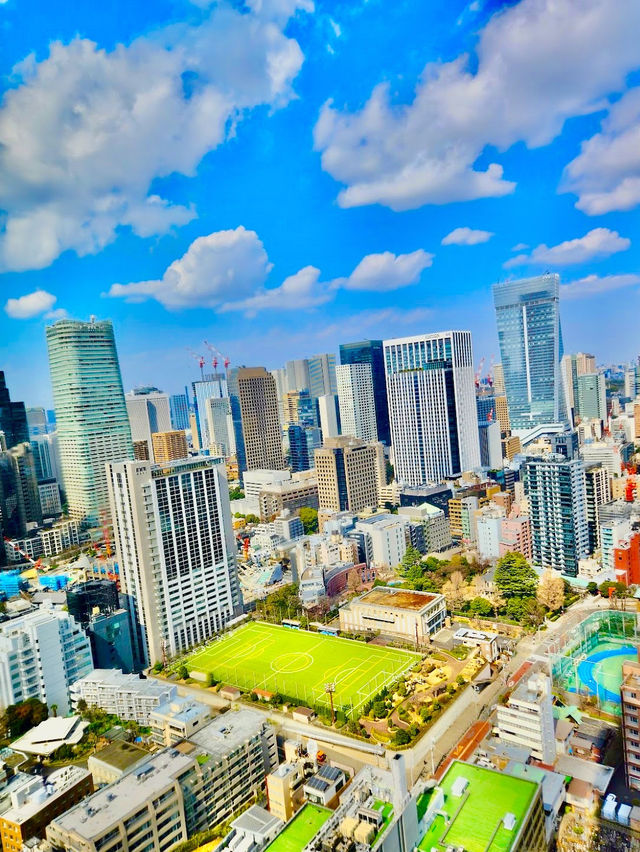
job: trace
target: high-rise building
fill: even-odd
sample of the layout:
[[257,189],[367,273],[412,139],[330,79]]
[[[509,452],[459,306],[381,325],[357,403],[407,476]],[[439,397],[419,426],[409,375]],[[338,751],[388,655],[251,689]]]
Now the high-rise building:
[[45,409],[41,407],[32,407],[26,409],[27,421],[30,439],[38,435],[44,435],[48,430],[47,418]]
[[169,396],[156,388],[148,387],[141,387],[127,393],[125,397],[126,406],[131,428],[131,434],[133,443],[144,441],[147,445],[148,453],[146,458],[153,458],[152,435],[159,432],[166,432],[171,430],[171,421]]
[[414,486],[440,482],[443,478],[479,467],[480,458],[471,333],[466,331],[449,331],[384,341],[385,361],[393,453],[396,479],[405,484]]
[[577,397],[575,403],[576,414],[583,420],[595,419],[600,420],[606,420],[607,416],[606,391],[606,382],[604,374],[598,373],[581,374],[577,378]]
[[348,435],[326,440],[323,447],[315,451],[315,462],[318,485],[318,501],[321,509],[358,512],[367,507],[374,507],[378,506],[380,489],[385,482],[385,468],[383,447],[380,443],[369,444]]
[[585,472],[586,482],[586,500],[589,547],[589,552],[593,553],[601,547],[600,531],[600,507],[611,500],[610,476],[606,468],[598,464],[587,465]]
[[210,444],[208,448],[213,455],[218,454],[225,458],[229,458],[236,453],[235,434],[230,397],[209,398],[205,401],[208,432]]
[[235,446],[235,452],[239,476],[242,482],[243,472],[247,470],[246,455],[243,429],[239,391],[239,382],[238,378],[240,369],[235,367],[227,370],[228,393],[230,402],[233,431]]
[[632,367],[625,370],[624,375],[624,396],[631,400],[635,399],[637,394],[636,373],[636,367]]
[[482,466],[492,469],[497,469],[502,467],[503,458],[502,454],[501,433],[499,421],[486,421],[479,424],[480,460]]
[[568,419],[561,368],[562,346],[559,306],[560,278],[557,274],[546,274],[537,277],[496,284],[493,290],[502,363],[511,427],[515,432],[527,432],[541,425],[568,423]]
[[189,403],[187,393],[183,394],[172,394],[169,399],[170,407],[171,425],[174,430],[185,430],[189,429]]
[[506,745],[522,747],[530,750],[533,758],[547,765],[553,765],[556,758],[552,692],[550,678],[541,671],[527,679],[523,679],[509,697],[505,705],[498,705],[497,718],[497,731],[499,739]]
[[577,576],[579,559],[586,557],[589,552],[589,539],[585,471],[583,461],[577,458],[568,459],[561,455],[549,454],[540,458],[528,457],[523,467],[525,492],[528,498],[531,521],[534,564],[544,569],[550,568],[571,576]]
[[368,442],[378,441],[375,403],[371,364],[363,363],[339,365],[336,369],[336,377],[342,434],[356,437]]
[[285,468],[275,383],[273,376],[263,367],[243,368],[237,370],[238,394],[247,470],[260,469],[280,470]]
[[384,360],[383,340],[366,340],[357,342],[340,345],[340,361],[341,365],[352,364],[371,364],[376,419],[377,439],[388,446],[391,442],[387,393]]
[[624,660],[622,669],[621,700],[621,706],[622,736],[626,785],[632,790],[640,791],[640,662],[632,660]]
[[290,466],[293,472],[299,472],[309,470],[314,467],[314,451],[322,445],[320,428],[313,426],[306,426],[299,423],[289,423],[287,430],[289,445]]
[[308,389],[312,397],[318,397],[327,394],[335,394],[337,391],[335,369],[335,355],[331,353],[318,354],[307,359],[308,364],[309,380]]
[[241,598],[238,583],[233,532],[227,482],[222,461],[201,457],[162,466],[130,461],[108,464],[108,478],[112,516],[120,566],[121,588],[131,614],[136,654],[142,659],[152,664],[209,638],[241,611]]
[[192,382],[192,387],[198,434],[200,445],[203,449],[208,447],[211,439],[209,435],[206,411],[206,400],[212,398],[219,398],[228,397],[229,393],[226,374],[219,373],[207,374],[200,380]]
[[290,360],[285,365],[284,370],[286,377],[286,388],[283,388],[282,395],[287,392],[306,389],[310,389],[309,362],[305,359]]
[[77,680],[90,672],[93,666],[89,639],[70,614],[61,610],[42,606],[37,610],[0,623],[0,707],[5,708],[9,705],[35,698],[50,705],[56,704],[61,717],[70,712],[70,686]]
[[23,402],[12,402],[6,383],[4,371],[0,371],[0,432],[4,433],[6,445],[9,449],[17,444],[29,441],[29,434],[26,409]]
[[42,521],[42,511],[39,494],[34,457],[29,443],[21,443],[8,450],[0,452],[0,530],[3,536],[12,539],[24,536],[30,524],[40,525]]
[[337,394],[327,394],[317,398],[320,425],[322,433],[323,440],[330,438],[337,437],[340,433],[340,424]]
[[51,434],[41,434],[32,437],[30,443],[34,458],[36,472],[36,476],[39,482],[46,481],[53,479],[60,481],[60,476],[57,435],[53,433]]
[[89,525],[98,525],[108,508],[106,462],[133,458],[133,448],[113,329],[111,321],[98,321],[93,318],[88,322],[61,320],[46,328],[46,333],[55,407],[60,461],[70,516]]
[[167,462],[184,459],[188,458],[188,447],[185,432],[181,430],[172,430],[152,434],[153,459],[159,464],[163,464]]

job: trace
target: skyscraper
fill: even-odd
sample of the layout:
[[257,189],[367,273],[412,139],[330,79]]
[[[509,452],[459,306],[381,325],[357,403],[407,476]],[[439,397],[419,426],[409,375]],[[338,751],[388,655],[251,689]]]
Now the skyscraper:
[[247,470],[260,469],[280,470],[285,468],[282,446],[282,442],[275,379],[264,367],[248,368],[241,367],[237,372],[238,394]]
[[359,439],[345,435],[325,441],[324,446],[315,451],[315,462],[318,484],[318,499],[320,508],[326,510],[359,512],[368,507],[376,507],[379,502],[380,489],[385,482],[385,469],[383,448],[380,443],[368,444]]
[[170,411],[172,428],[176,430],[185,430],[189,429],[189,406],[187,394],[174,394],[170,396]]
[[541,276],[509,282],[495,284],[493,290],[502,363],[511,427],[515,432],[526,432],[542,425],[568,423],[568,419],[561,368],[562,346],[559,307],[559,275],[546,274]]
[[214,455],[218,453],[227,459],[236,453],[235,434],[230,400],[227,396],[220,398],[208,398],[205,403],[209,441],[208,448]]
[[220,398],[227,397],[229,393],[226,376],[221,373],[206,374],[203,379],[192,382],[192,387],[200,446],[204,449],[208,447],[210,442],[210,437],[208,433],[208,427],[206,409],[206,400],[210,398]]
[[209,638],[242,610],[237,576],[235,548],[227,483],[222,461],[202,457],[162,466],[130,461],[108,464],[109,494],[121,574],[121,589],[131,615],[136,655],[151,664]]
[[56,416],[60,460],[65,490],[71,517],[94,526],[100,522],[102,513],[108,511],[108,497],[105,464],[109,462],[133,458],[133,448],[112,324],[108,321],[97,321],[93,316],[89,322],[61,320],[46,328],[46,334]]
[[167,432],[171,430],[170,404],[168,395],[152,387],[135,388],[126,394],[125,400],[130,423],[133,442],[145,441],[147,445],[147,458],[153,458],[152,435],[159,432]]
[[583,420],[595,419],[600,420],[606,420],[607,416],[606,391],[606,382],[604,374],[598,373],[590,373],[577,376],[576,414]]
[[333,353],[325,353],[313,356],[307,359],[308,364],[309,380],[308,389],[312,397],[318,397],[327,394],[336,393],[335,356]]
[[340,434],[340,426],[337,394],[328,394],[317,398],[319,418],[323,441],[329,438],[336,437]]
[[525,492],[528,498],[532,532],[534,564],[544,569],[550,568],[575,577],[578,571],[578,560],[589,555],[589,537],[585,469],[583,461],[577,458],[569,459],[557,454],[549,454],[541,458],[528,458],[523,467]]
[[448,331],[384,341],[385,363],[391,432],[396,478],[409,486],[440,482],[443,478],[479,467],[480,458],[471,333],[467,331]]
[[6,384],[4,371],[0,371],[0,432],[4,433],[7,448],[29,440],[26,409],[23,402],[12,401]]
[[365,363],[354,363],[337,366],[336,371],[336,377],[342,434],[351,435],[369,442],[378,441],[375,403],[371,364]]
[[388,446],[391,442],[389,420],[387,392],[384,362],[383,340],[365,340],[340,345],[340,361],[341,365],[352,364],[371,364],[373,391],[375,403],[376,425],[378,439]]

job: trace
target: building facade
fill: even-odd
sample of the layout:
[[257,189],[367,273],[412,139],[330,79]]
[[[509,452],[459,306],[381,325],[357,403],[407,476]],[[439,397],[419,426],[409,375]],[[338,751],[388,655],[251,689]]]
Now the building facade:
[[450,331],[384,341],[384,347],[389,411],[396,480],[413,486],[440,482],[443,478],[479,467],[480,456],[474,380],[473,356],[470,331]]
[[17,444],[30,441],[26,410],[24,402],[12,401],[6,383],[4,371],[0,371],[0,432],[4,433],[4,438],[7,448],[11,448]]
[[369,442],[378,441],[374,391],[371,364],[353,364],[341,365],[336,368],[336,378],[341,427],[342,434],[356,437]]
[[139,725],[149,726],[151,722],[151,714],[157,707],[171,700],[176,694],[176,687],[163,682],[151,679],[144,679],[135,674],[125,674],[121,671],[113,669],[95,669],[71,685],[71,699],[74,711],[77,711],[79,701],[84,700],[89,707],[97,707],[125,721],[136,721]]
[[156,388],[148,387],[141,387],[127,393],[125,399],[133,443],[145,441],[148,453],[147,458],[153,459],[152,434],[160,432],[167,432],[171,430],[171,420],[169,396]]
[[356,364],[367,364],[371,365],[376,421],[377,439],[389,447],[391,442],[384,360],[384,350],[382,340],[366,340],[357,342],[340,345],[340,361],[341,365]]
[[325,510],[358,512],[367,507],[377,507],[380,489],[385,480],[384,452],[380,443],[369,444],[349,436],[342,436],[337,438],[327,440],[322,448],[315,451],[315,462],[317,481],[319,507]]
[[156,463],[163,464],[173,461],[184,459],[188,457],[188,447],[185,432],[181,430],[162,431],[152,435],[152,447],[153,451],[152,456]]
[[551,682],[548,676],[540,672],[520,682],[510,695],[505,705],[498,705],[497,716],[497,732],[499,737],[505,744],[523,747],[531,750],[532,757],[547,765],[554,765],[556,753]]
[[275,381],[272,375],[263,367],[255,368],[239,368],[237,374],[238,393],[246,462],[246,470],[261,469],[284,470],[285,464],[282,449],[282,442]]
[[62,319],[46,329],[47,343],[56,417],[60,462],[70,516],[92,527],[101,523],[109,508],[106,471],[107,462],[133,458],[133,447],[113,329],[110,321],[97,321],[93,318],[89,323]]

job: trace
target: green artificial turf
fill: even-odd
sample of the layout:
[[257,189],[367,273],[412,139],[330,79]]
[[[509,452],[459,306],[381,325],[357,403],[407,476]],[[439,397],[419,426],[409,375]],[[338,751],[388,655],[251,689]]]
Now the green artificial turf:
[[408,671],[420,658],[419,654],[402,650],[386,648],[331,636],[262,623],[251,622],[216,640],[204,649],[193,654],[186,662],[188,670],[212,675],[216,680],[247,690],[258,688],[291,698],[306,706],[328,706],[329,701],[324,689],[327,683],[335,683],[334,706],[355,715],[367,700]]
[[332,812],[325,808],[313,804],[307,803],[272,842],[264,852],[300,852],[330,817]]

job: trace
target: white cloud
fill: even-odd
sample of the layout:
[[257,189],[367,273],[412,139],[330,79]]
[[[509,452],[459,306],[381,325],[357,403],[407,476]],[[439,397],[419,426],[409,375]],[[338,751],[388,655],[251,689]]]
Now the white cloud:
[[581,152],[566,168],[561,189],[578,195],[577,207],[590,215],[597,215],[615,211],[627,211],[640,204],[640,86],[630,91],[613,106],[602,124],[602,130],[582,144]]
[[452,231],[441,240],[441,245],[464,245],[469,246],[484,243],[491,239],[495,233],[483,230],[475,230],[468,227],[458,227]]
[[9,298],[6,303],[4,309],[8,316],[17,319],[29,319],[42,314],[51,310],[57,299],[55,295],[43,290],[36,290],[36,291],[18,298]]
[[350,290],[375,291],[380,292],[394,290],[417,283],[423,270],[432,265],[434,255],[420,249],[407,254],[396,255],[388,251],[381,253],[368,255],[363,258],[348,278],[335,280],[334,285]]
[[171,263],[161,278],[123,284],[114,283],[106,295],[136,302],[154,299],[170,309],[206,307],[222,312],[244,311],[251,316],[262,310],[295,310],[316,307],[330,300],[337,289],[380,291],[393,290],[416,283],[424,269],[432,265],[433,255],[421,250],[399,255],[388,252],[366,255],[349,276],[326,282],[320,282],[321,271],[313,266],[306,266],[284,280],[279,286],[268,288],[264,285],[272,269],[265,248],[256,233],[240,226],[234,230],[220,231],[195,239],[182,257]]
[[114,239],[118,228],[124,225],[143,238],[189,221],[195,212],[149,192],[154,180],[177,173],[192,177],[204,155],[224,142],[246,111],[261,104],[282,107],[292,96],[291,85],[304,59],[298,43],[282,33],[288,15],[298,7],[311,8],[309,0],[254,0],[252,11],[237,10],[224,1],[202,13],[198,24],[176,24],[107,51],[87,39],[75,38],[68,45],[52,42],[48,58],[38,63],[32,55],[13,69],[20,85],[7,91],[0,109],[0,208],[6,211],[6,221],[0,237],[0,267],[17,270],[44,268],[67,249],[81,255],[96,252]]
[[478,159],[488,146],[504,151],[519,140],[532,147],[548,144],[561,132],[565,119],[603,109],[605,95],[624,88],[626,74],[640,63],[640,3],[635,0],[526,0],[495,15],[482,31],[477,49],[477,70],[465,55],[447,63],[428,63],[419,79],[412,104],[394,104],[389,84],[378,85],[361,111],[349,113],[328,102],[322,109],[315,128],[315,146],[322,154],[322,168],[347,187],[337,197],[342,207],[351,207],[377,203],[399,210],[512,193],[516,184],[503,177],[503,167],[496,161],[477,166]]
[[142,301],[152,297],[168,308],[199,307],[218,308],[224,302],[232,298],[249,297],[263,284],[271,268],[264,246],[254,231],[249,231],[241,226],[233,230],[220,231],[195,239],[184,255],[169,266],[161,279],[136,282],[125,284],[112,284],[108,296],[123,297],[130,301]]
[[614,274],[602,277],[592,274],[578,280],[561,285],[561,296],[562,300],[584,298],[640,284],[640,275],[634,274]]
[[615,253],[626,250],[631,246],[631,240],[620,236],[618,232],[602,227],[591,230],[583,237],[565,241],[555,246],[549,247],[544,244],[539,245],[529,254],[520,254],[504,262],[505,269],[527,264],[560,266],[577,264],[607,257]]
[[528,244],[521,242],[512,247],[511,250],[513,252],[518,252],[523,251],[529,248],[529,244]]

